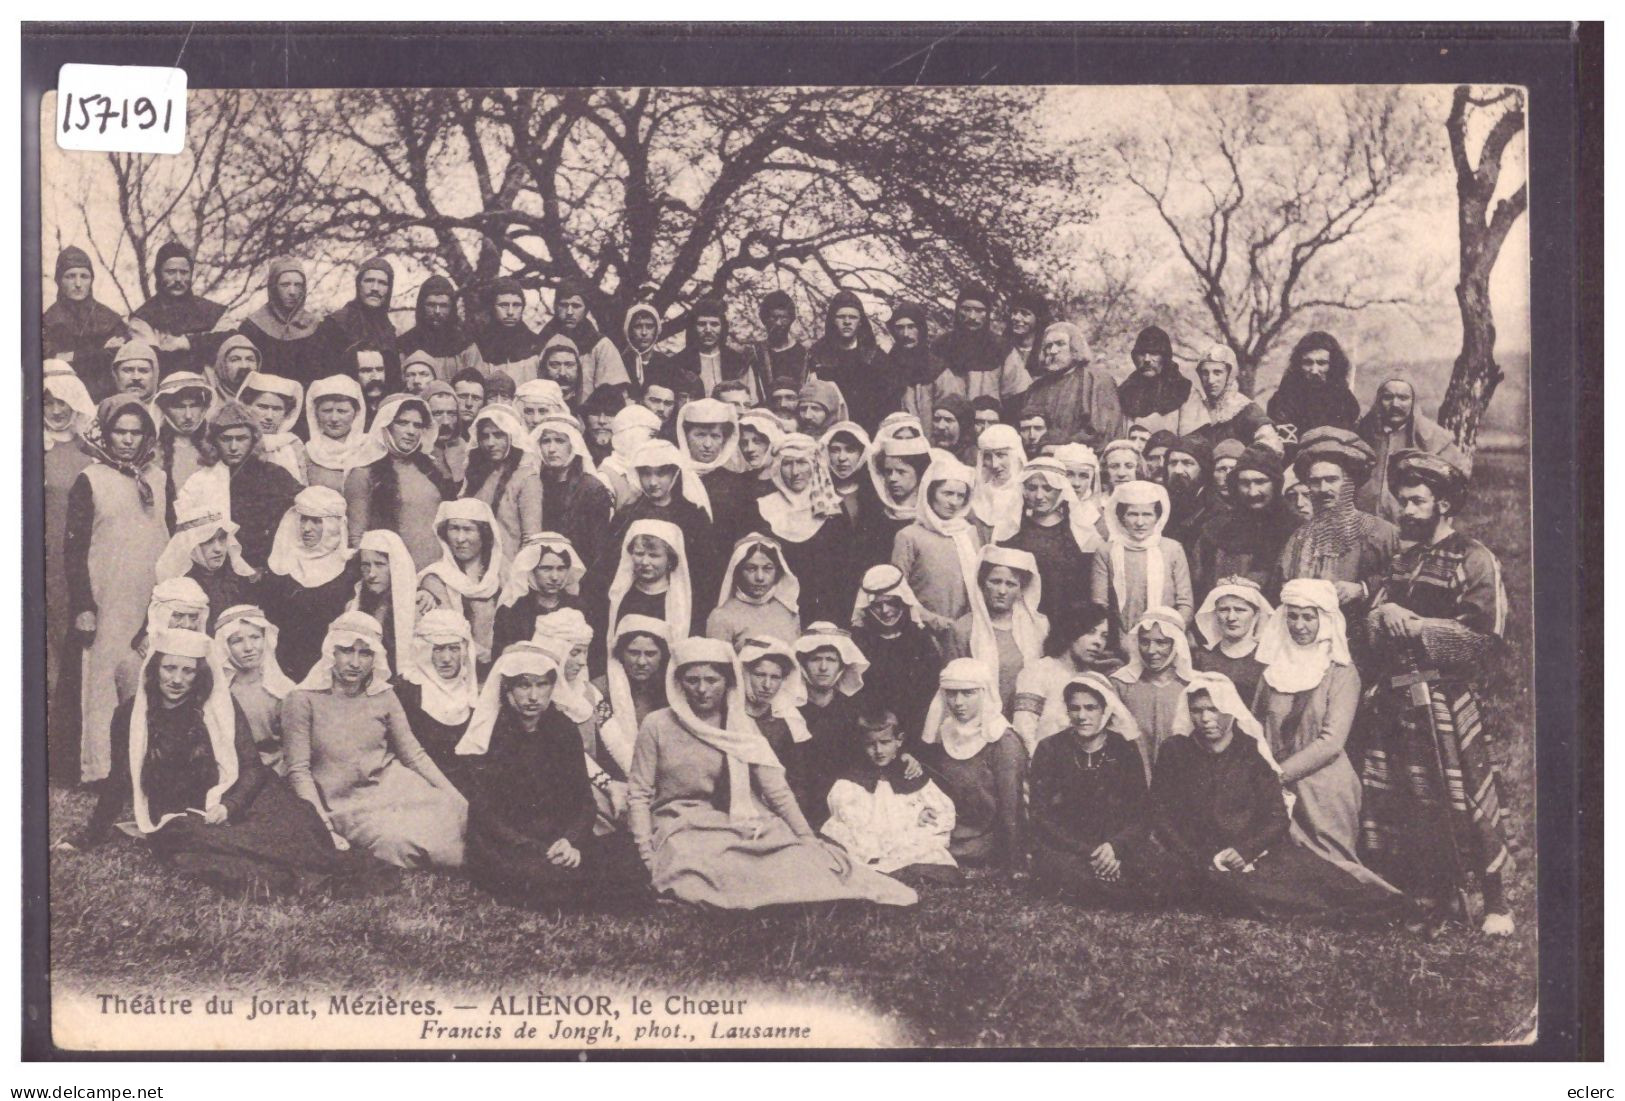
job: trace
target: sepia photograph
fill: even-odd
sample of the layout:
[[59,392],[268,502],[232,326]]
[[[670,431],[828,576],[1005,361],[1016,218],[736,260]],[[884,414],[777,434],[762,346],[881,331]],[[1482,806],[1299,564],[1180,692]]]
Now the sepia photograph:
[[1540,1039],[1540,818],[1575,809],[1537,804],[1531,374],[1530,88],[1510,83],[977,84],[915,84],[182,88],[178,153],[61,148],[86,102],[48,91],[38,112],[40,343],[25,367],[40,405],[42,508],[22,529],[40,556],[45,729],[50,1040],[59,1053],[375,1050],[498,1054],[821,1050],[1524,1046]]

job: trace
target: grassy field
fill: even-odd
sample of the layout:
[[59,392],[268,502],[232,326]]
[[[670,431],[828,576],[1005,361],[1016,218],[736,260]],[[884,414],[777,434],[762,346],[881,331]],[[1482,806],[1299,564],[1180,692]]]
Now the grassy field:
[[[1536,947],[1532,707],[1529,687],[1530,591],[1526,456],[1482,454],[1477,494],[1463,526],[1500,554],[1513,610],[1507,666],[1490,672],[1486,719],[1504,775],[1516,869],[1509,884],[1519,932],[1503,942],[1454,926],[1430,940],[1401,931],[1344,930],[1299,923],[1272,924],[1193,913],[1097,913],[1038,897],[1028,883],[983,878],[960,890],[932,892],[910,912],[831,909],[772,915],[709,915],[669,906],[618,914],[538,915],[505,908],[456,878],[430,873],[409,874],[400,894],[356,901],[309,900],[267,906],[226,901],[163,872],[133,841],[122,839],[90,854],[52,854],[52,959],[57,981],[159,990],[463,989],[490,992],[576,985],[716,992],[771,989],[792,1000],[837,1001],[874,1015],[900,1042],[932,1045],[1055,1046],[1210,1044],[1472,1044],[1517,1041],[1534,1026]],[[52,793],[53,837],[79,824],[90,810],[84,794]]]

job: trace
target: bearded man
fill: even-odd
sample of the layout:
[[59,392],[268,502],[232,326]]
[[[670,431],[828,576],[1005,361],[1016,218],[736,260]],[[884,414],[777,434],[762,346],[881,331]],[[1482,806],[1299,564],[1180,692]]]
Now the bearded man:
[[191,252],[178,241],[169,241],[159,248],[154,265],[154,274],[157,290],[132,316],[132,322],[143,323],[149,330],[157,351],[160,373],[164,375],[177,371],[201,372],[204,365],[212,363],[214,353],[227,334],[215,331],[226,311],[226,306],[194,294],[193,289],[195,268]]
[[1280,560],[1280,581],[1306,577],[1332,581],[1345,612],[1363,615],[1376,586],[1385,574],[1398,546],[1398,531],[1388,520],[1360,511],[1354,503],[1356,491],[1369,477],[1375,458],[1372,449],[1354,433],[1340,428],[1326,427],[1312,430],[1300,443],[1293,469],[1310,494],[1313,516],[1288,539]]
[[1196,599],[1202,601],[1221,577],[1238,576],[1252,580],[1273,604],[1279,592],[1273,590],[1283,546],[1303,521],[1282,500],[1283,467],[1280,458],[1271,451],[1257,447],[1246,449],[1226,476],[1229,489],[1228,506],[1214,515],[1197,536],[1191,566]]

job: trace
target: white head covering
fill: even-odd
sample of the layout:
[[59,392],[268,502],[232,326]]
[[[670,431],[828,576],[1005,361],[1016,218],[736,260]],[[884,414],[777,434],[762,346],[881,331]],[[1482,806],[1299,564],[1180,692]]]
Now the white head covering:
[[634,539],[641,536],[650,536],[665,542],[676,558],[670,577],[665,602],[665,619],[670,639],[686,637],[691,627],[692,595],[689,560],[682,530],[670,522],[651,519],[639,519],[630,524],[622,542],[616,571],[608,590],[609,624],[617,624],[620,606],[625,595],[635,587],[629,549]]
[[632,483],[641,492],[641,483],[636,474],[637,470],[671,466],[678,468],[679,474],[674,491],[701,508],[708,517],[712,516],[711,503],[707,492],[697,473],[673,443],[662,439],[654,438],[646,441],[637,448],[629,463]]
[[740,433],[748,426],[768,440],[768,450],[759,466],[752,468],[746,466],[744,459],[740,455],[740,470],[754,470],[762,480],[770,480],[772,470],[775,464],[774,452],[787,434],[780,418],[770,410],[757,408],[746,411],[739,415]]
[[831,484],[834,484],[833,468],[830,464],[829,447],[835,436],[844,434],[856,441],[860,448],[859,464],[854,473],[852,481],[856,482],[861,478],[874,453],[874,445],[868,432],[859,424],[850,420],[842,420],[829,426],[823,431],[818,440],[819,457],[826,469],[830,471]]
[[506,648],[493,665],[480,692],[464,734],[454,750],[458,756],[479,756],[487,753],[495,724],[503,706],[502,689],[505,680],[522,675],[554,676],[555,694],[559,689],[562,676],[557,660],[544,648],[526,643],[516,643]]
[[336,617],[329,626],[321,646],[321,656],[297,687],[304,691],[331,691],[333,687],[333,652],[336,647],[363,644],[374,656],[374,667],[363,694],[370,696],[390,691],[391,673],[382,637],[383,628],[375,618],[363,612],[348,610]]
[[[739,427],[739,411],[733,403],[713,398],[702,398],[685,403],[676,414],[676,429],[677,449],[696,472],[703,475],[719,468],[735,469],[738,449]],[[727,427],[726,442],[715,460],[703,463],[694,458],[689,450],[686,429],[690,424],[721,424]]]
[[478,427],[483,422],[489,422],[508,439],[511,447],[524,454],[535,455],[537,451],[534,434],[524,424],[519,414],[510,406],[498,404],[484,406],[477,412],[470,425],[468,437],[471,447],[478,447]]
[[827,621],[818,621],[805,628],[802,634],[792,645],[797,661],[810,657],[818,649],[831,648],[836,650],[844,668],[834,688],[847,697],[853,696],[863,688],[863,675],[870,664],[848,632]]
[[1271,751],[1260,724],[1256,718],[1241,700],[1231,680],[1225,675],[1214,672],[1201,672],[1192,674],[1181,693],[1171,728],[1171,734],[1190,736],[1194,728],[1189,709],[1190,698],[1198,692],[1207,692],[1217,708],[1233,720],[1233,729],[1253,739],[1260,755],[1276,774],[1281,771]]
[[[1193,619],[1209,651],[1217,648],[1228,657],[1238,658],[1254,651],[1266,622],[1274,610],[1256,583],[1247,577],[1233,576],[1222,578],[1207,595]],[[1225,642],[1216,618],[1216,605],[1218,600],[1225,597],[1237,598],[1250,604],[1256,609],[1251,634],[1238,647]]]
[[1192,665],[1184,618],[1176,609],[1165,606],[1150,606],[1130,632],[1129,656],[1127,664],[1111,674],[1113,679],[1126,684],[1137,683],[1146,672],[1138,647],[1139,635],[1142,630],[1154,626],[1160,627],[1173,641],[1174,649],[1170,667],[1181,680],[1189,681],[1194,671]]
[[[996,668],[971,658],[958,658],[949,662],[940,674],[939,688],[928,709],[921,740],[927,744],[940,743],[947,755],[956,760],[968,760],[1003,737],[1009,726],[1002,714],[998,696]],[[979,715],[968,723],[962,723],[953,716],[946,703],[946,691],[976,689],[983,695]]]
[[[1331,664],[1352,665],[1346,634],[1346,626],[1333,582],[1315,579],[1294,579],[1283,584],[1278,605],[1260,633],[1256,656],[1266,667],[1262,678],[1275,690],[1285,693],[1296,693],[1311,690],[1321,682]],[[1315,641],[1302,647],[1292,640],[1286,623],[1287,609],[1292,606],[1313,607],[1319,612],[1319,626]]]
[[[489,505],[477,496],[442,502],[437,509],[434,522],[437,538],[442,548],[442,557],[419,572],[419,578],[436,576],[451,590],[466,599],[475,600],[496,599],[501,592],[508,573],[508,549],[504,530],[497,521]],[[485,525],[487,532],[488,565],[478,581],[467,575],[459,565],[444,532],[447,523],[454,520],[474,522]]]
[[743,639],[740,644],[738,659],[742,671],[763,658],[778,657],[785,668],[785,675],[778,691],[769,703],[769,714],[785,722],[794,744],[805,743],[812,737],[800,708],[807,702],[808,693],[796,655],[790,646],[780,639],[759,635]]
[[[1019,531],[1023,510],[1021,480],[1026,461],[1024,451],[1017,429],[1005,424],[994,424],[983,430],[977,441],[976,482],[972,495],[971,513],[976,519],[992,529],[991,539],[996,542],[1012,538]],[[1011,456],[1009,477],[1002,485],[994,485],[988,479],[983,464],[986,454],[1007,450]]]
[[580,582],[586,571],[586,566],[570,541],[558,533],[544,532],[522,544],[510,563],[507,576],[499,600],[499,607],[510,607],[534,590],[532,574],[545,552],[560,554],[568,562],[565,592],[571,595],[578,595]]
[[[777,492],[761,497],[757,503],[759,512],[777,538],[783,542],[803,543],[817,533],[826,519],[843,511],[841,501],[834,489],[824,455],[817,441],[804,433],[793,433],[784,437],[774,449],[768,475]],[[801,459],[811,462],[811,474],[807,487],[798,493],[789,489],[783,475],[782,466],[787,459]]]
[[[968,600],[974,600],[978,591],[978,548],[970,522],[969,491],[975,486],[975,474],[970,468],[948,454],[938,455],[922,477],[919,488],[916,524],[928,531],[948,538],[953,542]],[[967,487],[967,504],[953,518],[943,520],[931,506],[931,490],[938,482],[959,481]]]
[[559,384],[551,379],[539,378],[521,383],[516,389],[512,406],[522,414],[528,409],[540,411],[545,415],[552,414],[569,414],[569,408]]
[[[1085,508],[1099,511],[1096,501],[1101,489],[1100,460],[1093,449],[1083,443],[1068,443],[1056,447],[1050,457],[1061,463],[1064,471],[1069,474],[1077,471],[1086,469],[1091,472],[1093,479],[1093,487],[1089,500],[1083,502]],[[1090,522],[1094,522],[1095,516],[1090,516]]]
[[272,393],[286,400],[287,410],[277,431],[259,433],[259,451],[264,459],[281,467],[303,484],[306,479],[300,460],[303,444],[292,430],[297,425],[303,409],[304,387],[298,381],[258,371],[247,376],[239,389],[239,400],[246,405],[250,402],[249,392]]
[[915,493],[902,502],[893,501],[885,485],[881,463],[882,459],[895,457],[930,456],[932,452],[928,441],[923,435],[900,439],[893,437],[878,440],[869,452],[868,461],[871,483],[888,518],[894,521],[911,521],[917,518],[920,499],[919,491],[924,482],[917,483]]
[[573,678],[565,677],[565,666],[572,651],[579,646],[589,646],[594,638],[594,631],[580,611],[573,608],[562,608],[535,619],[531,643],[548,648],[559,664],[562,696],[555,690],[555,704],[573,723],[585,723],[594,715],[600,694],[592,687],[584,661]]
[[855,600],[851,621],[854,628],[863,626],[869,605],[883,596],[895,596],[902,600],[906,606],[908,615],[916,625],[921,625],[923,608],[900,569],[889,563],[883,563],[872,567],[863,575]]
[[145,631],[149,639],[162,631],[170,629],[172,618],[177,613],[200,615],[206,624],[209,611],[209,602],[206,593],[194,580],[186,577],[174,577],[156,584],[151,592],[147,611]]
[[1127,741],[1136,741],[1142,732],[1109,678],[1096,671],[1086,671],[1072,676],[1061,686],[1059,697],[1061,715],[1066,715],[1065,701],[1067,693],[1075,686],[1082,686],[1099,696],[1104,704],[1105,712],[1103,726],[1116,731]]
[[541,419],[532,431],[531,436],[533,442],[537,441],[543,432],[550,431],[565,435],[570,442],[572,458],[579,461],[584,473],[604,481],[588,449],[578,421],[569,412],[550,412]]
[[[718,605],[735,598],[747,604],[763,605],[771,601],[779,602],[792,616],[799,616],[800,582],[790,570],[781,545],[774,538],[758,533],[750,533],[736,542],[722,578]],[[738,590],[734,582],[736,572],[741,564],[758,549],[765,549],[779,565],[779,579],[771,591],[761,600],[752,600]]]
[[166,814],[156,822],[151,819],[142,777],[148,745],[148,713],[150,704],[146,690],[147,670],[166,655],[194,658],[211,669],[213,683],[210,694],[200,709],[218,771],[217,783],[207,791],[202,810],[212,810],[239,777],[235,743],[235,709],[226,675],[214,660],[211,639],[202,632],[183,630],[162,630],[156,635],[139,679],[130,719],[129,758],[135,819],[144,834],[151,834],[182,813]]
[[670,630],[666,623],[643,615],[627,615],[615,625],[610,642],[606,670],[606,683],[612,715],[599,728],[600,741],[624,774],[629,771],[638,732],[636,707],[632,699],[629,679],[616,652],[623,640],[635,634],[646,634],[658,639],[669,655],[671,644]]
[[927,436],[923,424],[917,416],[905,411],[899,410],[888,414],[881,420],[872,441],[877,447],[887,440],[895,438],[901,430],[910,429],[916,434],[922,437]]
[[[1026,576],[1021,593],[1012,609],[1011,634],[1025,661],[1035,661],[1043,657],[1043,644],[1048,632],[1048,618],[1037,611],[1042,596],[1042,586],[1036,560],[1030,552],[988,543],[981,548],[978,558],[978,571],[983,566],[1001,566],[1024,572]],[[971,601],[972,612],[970,643],[972,656],[992,668],[998,669],[999,655],[996,636],[984,596],[978,584]]]
[[[401,673],[410,676],[409,664],[402,653],[410,647],[415,628],[418,575],[411,553],[397,532],[385,529],[372,529],[363,534],[357,550],[384,554],[387,560],[390,583],[390,605],[393,630],[397,651],[394,656]],[[346,605],[347,609],[359,609],[365,583],[358,580],[352,598]]]
[[[476,666],[476,646],[470,625],[462,615],[452,610],[434,609],[417,618],[409,641],[402,646],[408,653],[402,660],[401,676],[421,687],[421,705],[424,712],[439,723],[456,726],[468,719],[479,697]],[[457,676],[450,680],[443,679],[435,668],[432,659],[433,647],[455,642],[463,645],[463,659]]]
[[[310,588],[326,584],[342,573],[354,552],[347,546],[348,534],[345,498],[337,491],[321,486],[309,486],[299,492],[279,523],[268,559],[270,572],[293,578],[301,587]],[[323,519],[323,537],[315,550],[304,548],[299,536],[299,519],[302,515]]]
[[[1109,539],[1107,550],[1110,558],[1113,587],[1119,601],[1126,599],[1128,588],[1125,563],[1127,549],[1144,551],[1148,608],[1162,605],[1165,566],[1160,544],[1163,531],[1171,514],[1167,490],[1159,483],[1137,480],[1121,484],[1112,491],[1105,516]],[[1156,504],[1161,509],[1151,532],[1143,539],[1136,539],[1123,528],[1118,517],[1118,507],[1125,504],[1140,505]]]
[[[727,762],[731,819],[738,821],[764,817],[767,813],[755,799],[748,770],[751,766],[783,769],[781,764],[745,709],[743,701],[743,677],[738,656],[728,643],[698,636],[674,642],[667,670],[668,705],[680,724],[697,739],[725,756]],[[686,666],[701,663],[719,665],[732,676],[732,686],[727,690],[722,727],[700,720],[693,712],[679,683],[679,673]]]
[[[306,455],[311,463],[326,469],[346,472],[356,465],[355,457],[367,435],[365,420],[365,400],[359,383],[348,375],[338,374],[314,380],[306,396],[305,410],[308,438],[305,444]],[[345,440],[335,440],[322,434],[317,415],[317,407],[322,398],[344,398],[354,403],[357,412]]]
[[296,686],[280,667],[276,653],[280,630],[269,621],[262,609],[253,605],[236,605],[222,611],[217,619],[213,642],[213,654],[215,662],[223,672],[228,682],[234,681],[241,672],[231,658],[229,643],[244,625],[259,628],[264,637],[260,670],[260,685],[272,697],[281,700]]
[[389,454],[402,454],[395,449],[387,430],[403,409],[409,406],[418,410],[427,418],[427,425],[415,450],[426,455],[432,454],[438,435],[438,428],[428,408],[426,400],[420,396],[396,392],[384,398],[380,405],[372,426],[351,456],[351,467],[368,465]]
[[223,530],[227,532],[227,549],[229,566],[236,575],[245,577],[252,576],[256,571],[241,558],[242,547],[236,537],[239,527],[224,510],[201,501],[183,512],[178,508],[174,533],[155,564],[154,575],[157,582],[184,576],[196,561],[195,550]]
[[49,452],[56,443],[67,443],[77,436],[82,437],[97,421],[95,404],[70,364],[57,358],[44,361],[43,386],[45,393],[68,404],[74,414],[73,426],[64,430],[54,430],[47,426],[44,431],[44,449]]
[[601,468],[605,474],[614,474],[636,484],[630,463],[633,456],[641,445],[653,438],[662,426],[661,418],[641,404],[628,404],[615,414],[610,423],[612,452],[604,461]]
[[1080,552],[1091,555],[1100,549],[1100,538],[1094,523],[1100,514],[1092,501],[1086,505],[1081,502],[1066,475],[1064,466],[1057,458],[1041,457],[1029,461],[1022,472],[1022,484],[1035,479],[1041,480],[1049,487],[1058,490],[1067,510],[1067,523],[1074,542]]

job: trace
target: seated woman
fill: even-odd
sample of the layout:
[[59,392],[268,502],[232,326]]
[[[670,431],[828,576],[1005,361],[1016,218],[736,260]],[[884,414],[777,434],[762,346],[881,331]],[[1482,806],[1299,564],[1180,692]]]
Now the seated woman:
[[362,537],[355,559],[358,578],[352,598],[345,608],[365,612],[383,626],[384,660],[403,673],[411,664],[403,652],[410,645],[420,605],[426,609],[433,607],[432,599],[419,592],[417,575],[410,552],[397,534],[377,528]]
[[839,615],[846,596],[840,590],[840,557],[851,552],[850,542],[855,531],[831,482],[831,476],[815,438],[797,433],[786,436],[775,450],[771,475],[776,491],[756,501],[762,524],[779,543],[787,570],[801,580],[800,614],[804,620],[831,619]]
[[561,678],[554,696],[554,706],[577,726],[598,813],[593,832],[599,836],[625,827],[626,801],[625,768],[618,765],[612,775],[599,761],[607,756],[600,733],[611,708],[606,695],[588,677],[587,658],[595,633],[579,610],[563,609],[536,619],[533,637],[526,644],[542,648],[560,666]]
[[881,563],[864,574],[854,603],[851,638],[870,663],[864,678],[873,696],[888,705],[898,719],[898,730],[908,752],[915,750],[935,688],[931,677],[922,674],[943,664],[939,632],[929,629],[928,622],[940,622],[924,610],[897,566]]
[[1255,698],[1264,666],[1256,657],[1260,632],[1274,611],[1257,583],[1244,576],[1222,577],[1207,595],[1195,618],[1195,625],[1206,645],[1192,652],[1192,664],[1197,671],[1222,673],[1231,680],[1244,702]]
[[629,772],[639,729],[647,716],[668,706],[665,689],[667,665],[670,651],[670,628],[662,621],[639,615],[622,616],[610,641],[606,674],[590,682],[601,700],[608,702],[608,713],[600,722],[598,763],[616,780],[624,780]]
[[594,836],[595,804],[577,729],[552,701],[561,675],[555,660],[539,647],[520,642],[504,652],[493,667],[456,753],[464,760],[464,784],[469,796],[465,866],[472,881],[507,902],[525,906],[552,906],[587,903],[642,889],[641,870],[625,834]]
[[799,612],[800,586],[798,579],[786,566],[782,548],[772,537],[751,533],[740,539],[735,545],[724,576],[724,587],[717,606],[707,618],[705,635],[728,643],[738,649],[743,639],[753,636],[766,636],[783,640],[794,640],[802,632]]
[[196,583],[203,592],[213,613],[198,629],[212,632],[214,618],[225,608],[253,602],[258,592],[259,573],[241,558],[241,546],[236,537],[238,527],[218,505],[206,503],[177,511],[174,533],[155,564],[154,577],[157,582],[184,577]]
[[586,572],[586,565],[569,541],[557,533],[545,532],[518,549],[510,563],[493,626],[493,651],[499,655],[511,644],[532,637],[537,619],[561,610],[580,607],[580,583]]
[[1147,777],[1152,777],[1162,743],[1176,733],[1175,723],[1183,702],[1183,692],[1194,674],[1182,615],[1171,608],[1154,606],[1143,615],[1127,637],[1132,647],[1130,661],[1111,675],[1122,700],[1143,734],[1136,744],[1144,758]]
[[290,782],[336,835],[392,865],[409,868],[433,865],[453,868],[462,864],[466,801],[417,741],[389,681],[391,672],[383,659],[382,627],[369,615],[349,610],[333,621],[325,637],[319,662],[284,702],[283,723]]
[[1020,482],[1024,511],[1019,530],[1000,545],[1033,554],[1043,586],[1043,599],[1037,610],[1049,616],[1063,605],[1088,600],[1087,582],[1095,553],[1103,542],[1094,525],[1099,511],[1082,507],[1059,460],[1042,456],[1026,464]]
[[113,677],[117,700],[121,703],[133,698],[139,688],[141,672],[149,655],[151,639],[161,630],[178,629],[205,631],[210,614],[207,596],[197,584],[188,578],[178,577],[157,584],[151,589],[145,623],[130,641],[129,651],[114,669]]
[[393,687],[412,733],[433,762],[456,784],[460,781],[456,748],[465,732],[480,690],[475,669],[475,643],[467,621],[455,611],[434,609],[417,618]]
[[136,824],[157,857],[180,873],[234,896],[259,898],[351,883],[368,871],[364,862],[338,851],[320,817],[294,795],[281,778],[261,763],[241,710],[234,705],[224,672],[210,660],[212,644],[208,636],[192,630],[165,630],[155,635],[134,699],[118,706],[111,726],[116,766],[103,787],[89,825],[69,842],[72,848],[86,849],[106,840],[127,801],[133,802]]
[[1360,779],[1345,750],[1361,699],[1361,677],[1350,657],[1344,619],[1332,581],[1296,578],[1282,585],[1280,606],[1271,614],[1260,635],[1257,649],[1263,672],[1251,709],[1262,724],[1265,743],[1280,765],[1280,781],[1295,797],[1291,812],[1295,841],[1352,875],[1387,885],[1360,862],[1357,853],[1362,792]]
[[540,463],[535,442],[514,410],[506,406],[488,405],[475,414],[468,436],[473,445],[468,461],[460,496],[477,498],[489,506],[502,529],[508,546],[516,548],[542,531],[542,492]]
[[1018,675],[1012,723],[1032,756],[1041,742],[1071,725],[1071,718],[1062,693],[1067,685],[1084,673],[1109,675],[1122,665],[1109,641],[1109,616],[1104,608],[1087,602],[1079,606],[1066,608],[1051,618],[1042,658],[1026,664]]
[[342,493],[346,474],[355,464],[355,457],[367,435],[364,413],[364,399],[359,382],[343,374],[318,379],[311,383],[306,400],[306,471],[309,485],[322,486]]
[[1020,870],[1025,863],[1023,789],[1029,759],[1020,738],[1000,714],[995,672],[983,663],[970,658],[958,658],[944,668],[926,720],[920,761],[926,772],[952,800],[957,814],[949,850],[960,863],[996,866],[1007,871]]
[[947,650],[947,658],[972,657],[997,671],[1001,711],[1007,716],[1013,712],[1019,674],[1027,662],[1041,659],[1049,620],[1036,610],[1042,602],[1042,589],[1036,562],[1029,552],[988,544],[979,551],[977,579],[979,599],[972,602],[972,611],[955,622]]
[[284,469],[302,485],[309,484],[306,448],[294,431],[301,415],[305,389],[298,381],[256,371],[244,380],[238,398],[249,410],[259,431],[258,452],[261,458]]
[[1404,916],[1409,903],[1386,884],[1360,879],[1294,842],[1278,768],[1262,738],[1262,730],[1223,674],[1200,673],[1185,687],[1181,734],[1170,739],[1159,761],[1152,789],[1153,832],[1161,852],[1160,883],[1166,892],[1208,900],[1249,915]]
[[1026,458],[1018,431],[1010,425],[996,423],[982,431],[977,440],[976,482],[971,498],[971,517],[989,541],[1002,542],[1015,536],[1021,525],[1023,510],[1022,481]]
[[671,639],[685,638],[691,634],[693,600],[684,534],[677,525],[659,520],[638,520],[627,528],[620,550],[620,560],[607,592],[607,611],[604,622],[612,635],[621,618],[628,615],[638,615],[666,622]]
[[768,635],[742,639],[737,648],[740,666],[744,676],[743,702],[746,711],[784,768],[787,782],[803,814],[822,815],[824,792],[811,792],[805,749],[812,737],[800,708],[807,700],[807,691],[793,649],[781,640]]
[[649,716],[640,730],[630,778],[629,813],[632,834],[657,894],[724,909],[752,909],[772,905],[854,899],[909,906],[918,900],[913,890],[879,873],[854,864],[844,852],[819,840],[801,813],[786,783],[783,768],[745,711],[738,657],[725,642],[691,637],[674,643],[667,679],[668,707]]
[[282,777],[287,773],[281,718],[281,702],[294,687],[294,683],[280,668],[277,657],[278,630],[257,606],[239,605],[224,609],[220,614],[214,637],[213,660],[223,674],[234,701],[242,713],[254,745],[263,764]]
[[963,876],[948,848],[956,817],[952,800],[920,769],[909,769],[896,716],[887,708],[860,716],[859,727],[863,748],[861,757],[834,782],[827,795],[828,816],[821,833],[847,850],[855,861],[908,882],[924,882],[951,885],[963,882]]
[[974,472],[954,458],[939,456],[925,472],[919,491],[920,508],[913,523],[901,530],[895,538],[891,562],[898,568],[927,611],[951,623],[970,612],[977,583],[979,547],[986,541],[979,529],[968,519]]
[[1126,901],[1147,892],[1152,868],[1144,854],[1149,837],[1149,794],[1142,759],[1131,743],[1139,737],[1138,729],[1107,678],[1093,671],[1075,674],[1059,693],[1068,715],[1068,726],[1039,744],[1030,772],[1033,875],[1041,884],[1086,903]]
[[281,631],[281,660],[290,677],[299,680],[320,660],[322,640],[328,625],[342,612],[352,595],[356,577],[350,562],[355,552],[349,546],[344,496],[333,490],[311,485],[300,492],[278,525],[268,561],[268,573],[261,593],[268,617]]
[[435,532],[441,548],[441,558],[421,570],[418,585],[432,597],[436,607],[461,613],[470,624],[475,639],[477,667],[482,671],[494,661],[494,626],[499,599],[508,570],[509,550],[501,528],[487,504],[475,497],[443,502],[435,514]]

